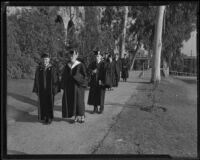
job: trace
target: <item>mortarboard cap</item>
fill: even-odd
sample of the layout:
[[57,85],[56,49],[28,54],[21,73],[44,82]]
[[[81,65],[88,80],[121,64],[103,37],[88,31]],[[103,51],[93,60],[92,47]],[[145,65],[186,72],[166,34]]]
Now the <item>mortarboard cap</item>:
[[41,58],[49,58],[49,55],[45,53],[41,55]]

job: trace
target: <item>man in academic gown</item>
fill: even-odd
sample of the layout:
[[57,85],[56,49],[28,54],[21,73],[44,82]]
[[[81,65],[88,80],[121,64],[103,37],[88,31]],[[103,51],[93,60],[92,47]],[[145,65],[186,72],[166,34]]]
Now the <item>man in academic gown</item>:
[[[96,57],[96,61],[92,62],[88,67],[89,71],[90,69],[91,74],[90,87],[88,99],[88,103],[89,105],[93,105],[94,107],[93,113],[102,113],[104,109],[105,91],[104,81],[105,79],[104,61],[102,61],[102,53],[101,55],[100,51],[94,51],[94,53]],[[101,106],[100,107],[100,108],[97,107]]]
[[44,120],[45,124],[49,124],[52,122],[53,116],[54,97],[59,91],[60,93],[60,88],[58,72],[56,70],[50,63],[50,59],[48,55],[46,54],[44,54],[41,56],[42,60],[42,64],[38,66],[36,70],[34,84],[33,88],[33,92],[37,94],[38,96],[39,105],[38,108],[38,119],[40,120]]

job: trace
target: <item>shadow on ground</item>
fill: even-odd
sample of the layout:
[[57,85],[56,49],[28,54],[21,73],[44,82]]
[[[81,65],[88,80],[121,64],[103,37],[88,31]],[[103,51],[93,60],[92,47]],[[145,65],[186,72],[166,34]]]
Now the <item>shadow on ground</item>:
[[195,79],[186,79],[178,78],[174,78],[177,79],[189,84],[197,84],[197,80]]
[[22,102],[30,104],[37,107],[38,102],[37,101],[25,96],[14,93],[10,93],[10,92],[6,95],[10,96],[15,99]]
[[[38,115],[33,115],[29,114],[29,112],[28,111],[24,111],[20,110],[15,107],[11,105],[7,105],[8,109],[7,115],[8,117],[6,118],[10,119],[8,120],[13,119],[18,122],[36,123],[41,122],[38,119]],[[60,121],[64,121],[70,123],[70,124],[74,122],[73,121],[72,119],[65,119],[57,117],[54,117],[53,121],[60,122]]]
[[146,84],[150,84],[152,82],[148,81],[150,82],[138,81],[127,81],[124,83],[133,83]]
[[8,150],[7,153],[9,155],[19,155],[28,154],[20,151],[12,150]]

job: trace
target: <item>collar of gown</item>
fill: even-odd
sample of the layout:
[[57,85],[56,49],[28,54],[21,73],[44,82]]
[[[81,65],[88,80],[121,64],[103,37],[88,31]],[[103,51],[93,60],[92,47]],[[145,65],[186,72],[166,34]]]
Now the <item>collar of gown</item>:
[[44,65],[40,65],[40,69],[42,70],[43,68],[45,70],[52,66],[53,65],[49,64],[48,65],[46,68]]
[[68,63],[68,66],[72,69],[76,66],[81,63],[82,62],[80,62],[76,60],[74,64],[73,63],[72,67],[70,63]]

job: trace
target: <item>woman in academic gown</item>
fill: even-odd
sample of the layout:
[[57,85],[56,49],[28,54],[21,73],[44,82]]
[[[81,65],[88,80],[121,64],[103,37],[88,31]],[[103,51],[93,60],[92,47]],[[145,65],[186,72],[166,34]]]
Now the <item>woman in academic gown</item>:
[[33,88],[33,92],[37,94],[38,96],[39,105],[38,108],[38,119],[40,120],[44,120],[45,124],[49,124],[52,122],[53,116],[54,96],[60,91],[59,76],[57,71],[50,63],[50,59],[48,55],[49,54],[44,54],[41,56],[42,60],[42,64],[38,66],[36,70],[34,84]]
[[[90,69],[91,74],[90,87],[88,99],[88,103],[89,105],[93,105],[94,107],[93,113],[102,113],[104,109],[105,90],[104,82],[105,78],[104,61],[102,61],[102,53],[101,55],[100,51],[94,51],[94,52],[96,56],[96,61],[92,62],[88,67],[89,71]],[[101,106],[100,107],[100,108],[97,107]]]
[[65,118],[74,118],[74,122],[78,122],[83,123],[85,119],[85,104],[84,99],[85,89],[87,86],[86,68],[85,67],[81,62],[77,60],[78,54],[76,51],[73,50],[69,52],[70,58],[70,60],[66,65],[63,72],[61,82],[61,88],[63,89],[62,108],[62,117]]
[[125,54],[123,59],[122,60],[122,75],[121,76],[124,82],[125,81],[126,83],[126,81],[129,76],[128,69],[129,71],[129,60],[127,56],[127,54]]

